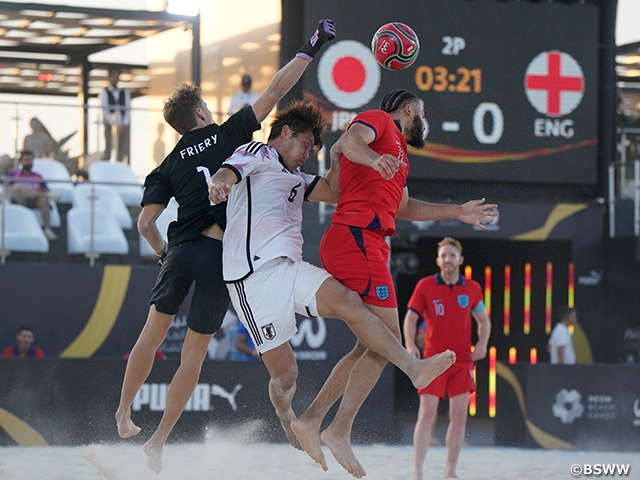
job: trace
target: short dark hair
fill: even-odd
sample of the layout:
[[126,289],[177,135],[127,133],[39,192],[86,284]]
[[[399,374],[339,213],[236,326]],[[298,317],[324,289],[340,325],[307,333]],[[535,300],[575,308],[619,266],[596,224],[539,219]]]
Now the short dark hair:
[[21,333],[23,331],[28,331],[32,333],[33,333],[33,329],[31,327],[24,325],[20,327],[16,330],[16,335]]
[[184,134],[196,126],[197,124],[195,113],[196,108],[200,107],[202,103],[201,90],[199,86],[192,84],[182,83],[174,89],[173,94],[163,103],[163,114],[165,121],[171,125],[178,133]]
[[392,113],[398,110],[408,103],[419,100],[415,94],[405,89],[397,89],[387,93],[380,102],[380,109],[388,113]]
[[25,155],[29,155],[32,157],[34,157],[34,155],[33,151],[29,150],[23,150],[20,152],[20,156],[19,159],[21,160]]
[[317,149],[321,148],[323,143],[322,136],[326,132],[327,125],[322,112],[314,103],[299,100],[291,103],[284,109],[277,112],[271,126],[271,131],[268,140],[272,140],[280,136],[283,126],[288,125],[294,134],[309,131],[314,135],[314,144]]
[[560,322],[564,320],[569,317],[572,313],[576,312],[577,314],[577,309],[574,307],[570,307],[567,305],[562,305],[558,310],[557,314],[558,322]]
[[244,75],[243,75],[241,83],[243,84],[241,85],[246,85],[249,87],[251,87],[252,82],[252,78],[250,75],[246,74]]
[[108,73],[109,77],[112,73],[116,72],[120,74],[124,71],[123,70],[122,67],[116,66],[112,66],[108,68]]

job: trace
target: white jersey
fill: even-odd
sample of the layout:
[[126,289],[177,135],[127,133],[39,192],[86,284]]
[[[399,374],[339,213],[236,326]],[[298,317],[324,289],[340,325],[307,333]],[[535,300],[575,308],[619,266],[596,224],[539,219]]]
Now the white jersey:
[[223,276],[226,283],[244,279],[269,260],[279,257],[287,257],[294,261],[301,261],[303,238],[300,230],[302,222],[302,203],[312,191],[320,177],[302,172],[298,170],[290,171],[282,163],[278,152],[271,146],[258,142],[251,142],[238,148],[231,157],[224,162],[221,167],[229,168],[237,175],[239,182],[232,187],[227,204],[227,224],[223,240]]

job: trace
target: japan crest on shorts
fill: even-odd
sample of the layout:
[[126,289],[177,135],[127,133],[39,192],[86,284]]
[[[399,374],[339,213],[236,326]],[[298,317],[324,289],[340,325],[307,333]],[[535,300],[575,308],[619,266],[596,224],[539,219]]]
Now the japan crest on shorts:
[[467,295],[458,295],[458,304],[461,308],[465,308],[468,307],[469,303],[469,296]]
[[386,286],[376,286],[376,293],[377,297],[381,300],[386,300],[389,296],[389,290],[388,286],[384,285]]
[[264,336],[267,340],[271,340],[276,336],[276,332],[274,327],[272,323],[266,325],[261,327]]

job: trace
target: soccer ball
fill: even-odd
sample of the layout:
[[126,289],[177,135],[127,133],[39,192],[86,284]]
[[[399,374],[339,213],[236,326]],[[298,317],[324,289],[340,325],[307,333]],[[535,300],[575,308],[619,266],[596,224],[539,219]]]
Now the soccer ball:
[[419,51],[419,41],[417,36],[413,29],[403,23],[397,22],[388,23],[380,27],[373,36],[371,48],[376,60],[381,66],[390,70],[401,70],[413,64],[417,58]]

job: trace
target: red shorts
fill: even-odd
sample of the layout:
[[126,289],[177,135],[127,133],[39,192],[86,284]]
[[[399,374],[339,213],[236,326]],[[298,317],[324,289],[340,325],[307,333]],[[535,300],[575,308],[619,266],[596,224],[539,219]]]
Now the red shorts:
[[436,378],[425,388],[418,390],[418,395],[427,394],[437,396],[441,401],[444,399],[445,391],[448,393],[449,398],[468,392],[475,392],[475,384],[473,378],[473,370],[469,370],[467,367],[454,364],[448,369]]
[[393,279],[388,266],[388,262],[390,249],[381,230],[373,230],[339,224],[332,224],[325,233],[320,244],[320,258],[325,269],[348,288],[360,294],[365,303],[385,308],[397,308],[397,303]]

